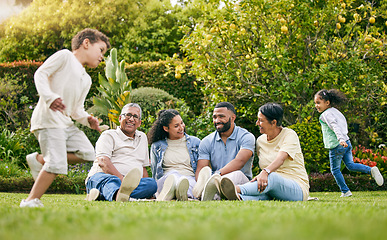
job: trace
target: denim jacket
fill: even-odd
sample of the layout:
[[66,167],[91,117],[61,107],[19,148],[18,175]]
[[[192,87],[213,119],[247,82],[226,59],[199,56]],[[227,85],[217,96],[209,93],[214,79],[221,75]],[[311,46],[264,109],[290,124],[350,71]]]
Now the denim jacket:
[[[166,150],[168,146],[167,141],[167,139],[163,139],[156,142],[151,145],[151,165],[152,175],[155,180],[156,180],[160,179],[163,175],[163,165],[164,155]],[[189,153],[191,165],[194,173],[196,172],[198,157],[198,153],[199,145],[201,141],[200,139],[194,136],[191,136],[185,133],[186,138],[187,146]]]

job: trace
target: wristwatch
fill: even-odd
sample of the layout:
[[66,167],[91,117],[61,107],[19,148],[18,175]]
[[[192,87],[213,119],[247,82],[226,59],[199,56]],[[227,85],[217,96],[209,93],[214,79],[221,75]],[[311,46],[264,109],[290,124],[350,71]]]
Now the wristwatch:
[[267,172],[268,175],[272,172],[268,169],[266,168],[262,169]]

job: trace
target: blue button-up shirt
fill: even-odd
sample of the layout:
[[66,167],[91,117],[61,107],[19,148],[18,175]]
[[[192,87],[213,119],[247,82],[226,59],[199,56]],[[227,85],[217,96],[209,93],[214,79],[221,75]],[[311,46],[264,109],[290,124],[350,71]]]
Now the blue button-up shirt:
[[227,139],[226,145],[222,140],[219,133],[216,131],[210,134],[204,138],[200,144],[199,149],[199,160],[209,160],[213,171],[218,170],[222,168],[235,158],[238,153],[241,149],[247,149],[253,152],[252,156],[246,163],[241,170],[250,180],[252,177],[252,162],[254,157],[255,145],[255,136],[249,132],[245,129],[235,125],[233,132]]

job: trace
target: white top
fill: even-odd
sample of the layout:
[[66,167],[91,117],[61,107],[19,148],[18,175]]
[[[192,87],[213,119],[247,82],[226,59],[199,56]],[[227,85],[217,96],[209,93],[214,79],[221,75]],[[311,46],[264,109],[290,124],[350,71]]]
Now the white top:
[[165,152],[163,164],[163,167],[166,174],[169,171],[174,170],[178,171],[181,175],[190,176],[195,176],[193,169],[191,165],[190,158],[187,146],[186,137],[184,136],[183,138],[175,140],[167,139],[167,142],[168,146]]
[[[72,118],[82,124],[90,127],[87,119],[89,115],[84,109],[84,102],[91,86],[91,78],[87,73],[82,65],[70,50],[65,49],[57,52],[48,58],[38,69],[35,73],[34,78],[37,91],[39,95],[39,100],[37,105],[33,112],[31,119],[31,131],[44,128],[66,128],[74,124]],[[60,97],[66,107],[63,113],[58,111],[55,112],[49,108],[52,102]]]
[[[113,129],[104,131],[99,138],[96,144],[96,158],[104,156],[109,158],[114,166],[122,175],[126,175],[128,172],[134,168],[138,168],[143,173],[143,167],[150,166],[148,145],[147,136],[143,132],[136,130],[134,138],[126,136],[119,127],[117,129]],[[93,164],[93,165],[88,175],[88,178],[98,172],[103,172],[103,170],[99,167],[97,158]]]
[[267,167],[275,160],[277,156],[279,151],[286,152],[289,156],[284,162],[276,171],[280,175],[285,178],[295,180],[293,181],[297,182],[302,189],[303,193],[303,199],[306,200],[309,194],[309,179],[305,168],[303,155],[302,152],[298,136],[294,130],[287,128],[283,128],[279,135],[273,139],[269,141],[267,139],[267,135],[263,134],[257,139],[256,144],[256,148],[259,160],[260,169],[263,169]]
[[[331,107],[327,109],[320,115],[320,120],[327,124],[329,127],[335,134],[339,142],[349,140],[348,133],[348,129],[347,122],[345,117],[340,111],[333,107]],[[323,137],[328,137],[324,135],[323,135]]]

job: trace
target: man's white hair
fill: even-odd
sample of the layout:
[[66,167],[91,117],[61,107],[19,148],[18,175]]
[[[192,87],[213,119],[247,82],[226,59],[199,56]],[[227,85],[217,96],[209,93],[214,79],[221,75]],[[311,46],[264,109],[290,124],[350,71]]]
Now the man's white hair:
[[121,114],[125,113],[126,110],[130,107],[135,107],[139,109],[140,111],[140,119],[141,121],[142,114],[142,110],[140,106],[138,105],[140,104],[134,103],[130,103],[126,104],[123,108],[122,107]]

